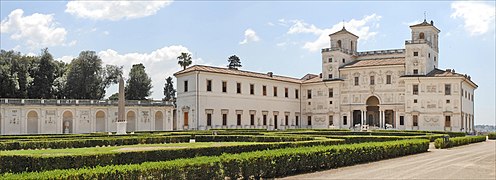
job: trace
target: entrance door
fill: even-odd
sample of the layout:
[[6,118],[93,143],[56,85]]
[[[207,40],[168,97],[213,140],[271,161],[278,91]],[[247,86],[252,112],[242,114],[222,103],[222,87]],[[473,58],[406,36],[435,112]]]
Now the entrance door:
[[277,115],[274,115],[274,129],[278,129]]
[[184,112],[184,126],[189,126],[189,122],[188,117],[189,119],[188,114],[190,112]]
[[353,113],[353,122],[352,126],[355,126],[357,124],[361,124],[361,111],[359,110],[354,110]]

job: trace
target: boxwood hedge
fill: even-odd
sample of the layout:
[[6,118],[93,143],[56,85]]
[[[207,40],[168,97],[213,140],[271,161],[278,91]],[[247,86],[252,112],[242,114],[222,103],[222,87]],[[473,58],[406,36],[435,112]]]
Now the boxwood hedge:
[[452,147],[464,145],[472,143],[474,143],[486,141],[486,136],[468,136],[464,137],[461,137],[449,138],[449,140],[447,141],[443,138],[436,139],[434,144],[437,149],[449,148]]
[[493,132],[488,134],[488,139],[495,140],[496,140],[496,132]]

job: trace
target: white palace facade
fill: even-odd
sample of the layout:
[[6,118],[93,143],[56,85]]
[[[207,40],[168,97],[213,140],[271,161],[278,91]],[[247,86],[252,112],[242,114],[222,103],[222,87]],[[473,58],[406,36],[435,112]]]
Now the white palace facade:
[[441,70],[438,66],[439,59],[438,36],[440,30],[434,26],[433,21],[429,23],[425,21],[411,27],[411,39],[406,41],[404,49],[398,49],[357,52],[358,37],[344,28],[330,35],[330,48],[322,49],[322,72],[318,75],[308,74],[302,78],[296,78],[280,76],[271,73],[260,73],[226,68],[196,65],[175,73],[177,80],[177,129],[244,128],[286,129],[291,128],[338,128],[351,129],[355,128],[378,129],[423,130],[474,132],[474,90],[478,87],[469,76],[458,73],[451,69]]

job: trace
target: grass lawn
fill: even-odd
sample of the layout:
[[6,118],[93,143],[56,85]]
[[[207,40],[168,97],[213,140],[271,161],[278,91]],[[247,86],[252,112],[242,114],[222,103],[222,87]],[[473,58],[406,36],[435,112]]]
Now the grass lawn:
[[97,154],[112,153],[116,152],[139,151],[167,149],[193,148],[197,148],[217,146],[245,145],[254,144],[262,144],[259,142],[196,142],[194,143],[180,143],[158,144],[148,144],[128,145],[122,146],[100,147],[77,148],[63,149],[54,149],[32,150],[18,150],[4,151],[0,151],[0,155],[20,155],[43,156],[57,156],[74,155]]

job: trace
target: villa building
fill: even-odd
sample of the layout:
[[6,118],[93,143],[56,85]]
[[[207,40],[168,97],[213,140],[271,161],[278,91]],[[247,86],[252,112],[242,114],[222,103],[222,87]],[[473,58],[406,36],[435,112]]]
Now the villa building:
[[322,70],[319,75],[309,74],[301,78],[279,76],[272,73],[260,73],[226,68],[196,65],[175,73],[177,80],[177,121],[178,129],[243,128],[285,129],[290,128],[320,128],[425,130],[473,132],[474,122],[474,90],[478,87],[469,76],[458,73],[451,69],[441,70],[438,66],[439,59],[438,36],[440,31],[433,22],[424,22],[411,26],[411,39],[406,41],[403,49],[357,52],[358,37],[344,28],[337,32],[330,34],[330,48],[322,49]]

